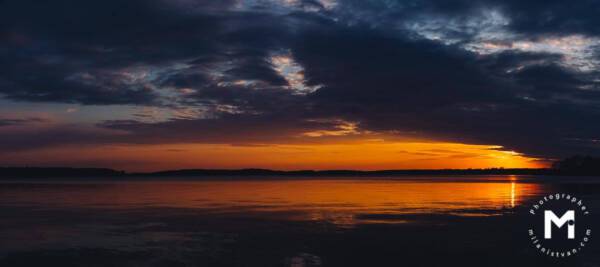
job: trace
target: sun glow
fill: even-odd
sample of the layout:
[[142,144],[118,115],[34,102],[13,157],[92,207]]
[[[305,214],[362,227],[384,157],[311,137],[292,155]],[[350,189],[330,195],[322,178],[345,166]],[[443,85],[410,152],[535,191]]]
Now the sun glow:
[[[89,147],[84,150],[77,148],[45,149],[45,150],[17,152],[2,161],[17,163],[21,161],[37,165],[68,165],[106,167],[138,171],[189,168],[224,168],[228,169],[245,168],[262,168],[288,170],[309,169],[345,169],[368,170],[395,169],[489,168],[495,167],[514,168],[542,167],[539,161],[511,151],[502,151],[500,146],[431,142],[391,142],[375,139],[334,143],[265,144],[247,145],[213,144],[136,145],[106,146]],[[44,159],[43,162],[30,162],[33,158]],[[79,156],[75,159],[71,156],[75,153]]]

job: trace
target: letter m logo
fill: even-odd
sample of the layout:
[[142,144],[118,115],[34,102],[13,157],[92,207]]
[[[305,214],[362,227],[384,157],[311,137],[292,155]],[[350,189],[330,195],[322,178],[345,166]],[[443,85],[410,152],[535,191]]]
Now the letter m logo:
[[568,210],[561,218],[557,217],[553,211],[545,210],[544,217],[544,235],[545,239],[552,239],[552,224],[555,224],[560,229],[564,224],[568,222],[567,231],[568,229],[568,239],[575,239],[575,212],[572,210]]

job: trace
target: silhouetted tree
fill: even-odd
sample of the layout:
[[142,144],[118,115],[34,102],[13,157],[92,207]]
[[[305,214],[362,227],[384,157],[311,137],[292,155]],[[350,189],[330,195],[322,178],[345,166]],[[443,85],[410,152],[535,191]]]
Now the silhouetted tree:
[[572,174],[600,175],[600,158],[589,156],[583,156],[580,155],[571,157],[558,161],[553,164],[553,168],[563,173]]

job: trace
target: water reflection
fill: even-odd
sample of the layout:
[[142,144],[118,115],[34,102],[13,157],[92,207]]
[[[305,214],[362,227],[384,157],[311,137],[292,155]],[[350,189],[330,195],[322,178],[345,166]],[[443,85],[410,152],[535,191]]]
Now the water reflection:
[[515,195],[516,184],[515,182],[511,182],[511,207],[513,208],[515,207],[515,203],[516,193]]
[[130,209],[160,207],[199,209],[199,211],[214,214],[268,214],[291,220],[302,220],[325,221],[347,225],[377,221],[400,222],[409,217],[384,215],[449,214],[465,216],[485,216],[497,214],[519,205],[530,197],[539,194],[541,189],[539,184],[527,183],[519,183],[515,177],[509,177],[505,181],[471,182],[412,180],[273,180],[231,181],[149,181],[103,182],[44,184],[5,184],[0,191],[1,205],[20,206],[37,206],[47,208],[75,208]]
[[[448,178],[406,177],[399,179],[381,179],[277,180],[273,178],[268,180],[106,181],[0,182],[0,266],[61,266],[71,262],[75,266],[278,266],[285,265],[328,266],[390,266],[397,265],[422,266],[540,266],[538,254],[526,240],[521,220],[527,209],[519,209],[549,192],[568,192],[584,198],[589,205],[598,207],[600,187],[596,177],[585,181],[570,177],[469,177]],[[600,253],[594,246],[587,248],[580,264],[566,264],[562,266],[598,266]],[[514,257],[496,257],[499,250]]]

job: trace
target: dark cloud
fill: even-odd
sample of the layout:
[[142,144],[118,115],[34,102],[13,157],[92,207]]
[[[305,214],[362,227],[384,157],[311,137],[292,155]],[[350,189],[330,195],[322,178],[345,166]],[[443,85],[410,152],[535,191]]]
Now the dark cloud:
[[316,92],[314,98],[319,101],[323,101],[324,108],[330,104],[351,105],[358,107],[374,108],[373,113],[387,112],[424,111],[434,107],[462,102],[503,101],[503,96],[493,78],[489,77],[474,65],[474,56],[470,53],[464,52],[428,41],[410,41],[399,38],[390,38],[378,33],[365,34],[365,29],[325,31],[319,30],[307,32],[305,38],[312,41],[300,43],[294,49],[294,54],[306,68],[306,76],[310,84],[326,84],[324,88]]
[[[83,132],[70,127],[44,131],[49,138],[37,138],[35,146],[94,143],[155,143],[188,142],[242,144],[288,142],[309,131],[338,129],[341,122],[354,122],[363,131],[407,134],[448,141],[498,145],[539,157],[555,157],[578,153],[599,154],[600,129],[595,122],[600,120],[599,76],[595,66],[598,31],[599,2],[567,3],[563,1],[367,1],[349,0],[329,1],[309,0],[291,4],[284,1],[258,1],[255,6],[236,1],[93,1],[89,2],[47,1],[0,1],[0,94],[9,99],[20,101],[74,103],[89,105],[127,105],[158,106],[176,109],[197,108],[203,112],[188,120],[168,118],[161,122],[129,121],[109,121]],[[2,149],[16,149],[31,136],[5,133]],[[566,36],[580,39],[559,39]]]
[[[92,104],[127,104],[158,105],[165,104],[154,86],[164,84],[164,80],[175,84],[182,77],[188,83],[193,80],[198,83],[205,73],[223,67],[215,64],[221,63],[226,64],[231,60],[237,61],[235,66],[224,66],[230,75],[248,76],[281,84],[283,80],[270,72],[262,59],[270,45],[270,41],[255,37],[254,33],[261,33],[261,25],[273,22],[249,13],[220,16],[232,2],[223,1],[219,4],[196,1],[108,1],[84,3],[74,3],[70,1],[43,2],[35,1],[6,1],[0,11],[0,38],[2,45],[0,51],[0,92],[8,98],[16,100]],[[173,73],[177,64],[191,64],[190,69],[195,69],[198,74]],[[271,34],[276,35],[277,27],[269,27]]]
[[546,65],[558,62],[562,59],[562,55],[557,54],[537,52],[537,53],[532,52],[510,51],[505,51],[498,53],[489,55],[478,59],[478,64],[479,64],[490,72],[505,75],[520,66],[530,66],[540,64]]
[[542,34],[571,34],[575,33],[596,35],[600,33],[597,26],[600,21],[597,15],[600,11],[600,2],[596,0],[584,1],[576,1],[567,3],[559,0],[530,0],[526,1],[512,0],[457,0],[435,1],[376,1],[340,0],[341,5],[348,8],[344,11],[349,20],[377,22],[382,25],[391,22],[406,21],[416,18],[426,16],[433,18],[444,18],[458,20],[467,20],[469,16],[479,13],[483,9],[497,9],[507,16],[510,20],[509,28],[518,32],[535,36]]
[[506,11],[511,17],[513,21],[511,27],[520,32],[531,34],[553,33],[564,34],[580,33],[585,34],[600,34],[600,29],[596,26],[600,23],[600,19],[597,14],[600,12],[600,2],[595,0],[587,1],[566,2],[557,0],[546,1],[542,0],[535,0],[531,1],[511,1],[499,3],[506,6]]
[[43,118],[29,117],[31,118],[0,118],[0,127],[7,126],[17,126],[29,124],[34,123],[39,123],[46,122],[47,120]]
[[74,146],[82,148],[91,145],[106,144],[110,144],[118,141],[122,133],[105,129],[100,129],[92,127],[70,124],[57,124],[55,125],[46,125],[27,128],[11,129],[2,129],[0,132],[0,154],[9,154],[21,151],[32,150],[36,150],[54,147]]
[[[145,144],[150,143],[167,143],[178,142],[185,143],[189,142],[235,144],[260,144],[289,142],[298,137],[302,133],[317,130],[336,130],[339,122],[331,121],[299,120],[298,116],[286,114],[274,114],[270,115],[234,115],[224,116],[217,119],[185,120],[176,120],[160,123],[142,123],[135,121],[108,121],[99,126],[110,129],[123,131],[131,133],[129,137],[123,136],[125,142],[129,142]],[[273,124],[277,126],[276,130],[273,129]]]
[[110,72],[97,72],[93,74],[86,72],[80,73],[68,71],[61,66],[47,65],[43,63],[36,65],[32,61],[31,65],[23,66],[12,66],[5,68],[0,76],[0,93],[11,99],[24,101],[41,102],[77,103],[86,104],[149,104],[158,103],[155,93],[143,83],[129,83],[123,79],[123,74]]
[[[547,65],[528,67],[509,75],[484,68],[481,60],[471,54],[429,42],[414,42],[366,34],[363,29],[353,33],[339,31],[310,35],[311,42],[301,44],[294,51],[307,70],[307,76],[312,83],[327,84],[311,97],[320,105],[315,109],[345,118],[361,122],[360,126],[377,131],[417,131],[426,136],[469,143],[500,144],[508,148],[538,156],[551,155],[561,155],[580,151],[593,152],[599,148],[594,146],[584,149],[581,143],[575,144],[571,141],[576,135],[579,140],[593,140],[600,132],[592,121],[600,119],[600,113],[594,105],[584,106],[581,101],[599,101],[598,91],[585,91],[577,88],[585,83],[572,71],[553,65]],[[507,60],[506,55],[487,65],[500,65],[512,60],[520,65],[543,55],[531,55]],[[554,59],[551,55],[542,57],[548,61]]]

